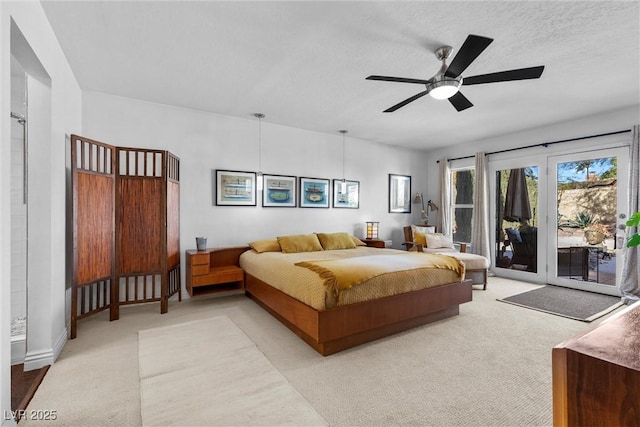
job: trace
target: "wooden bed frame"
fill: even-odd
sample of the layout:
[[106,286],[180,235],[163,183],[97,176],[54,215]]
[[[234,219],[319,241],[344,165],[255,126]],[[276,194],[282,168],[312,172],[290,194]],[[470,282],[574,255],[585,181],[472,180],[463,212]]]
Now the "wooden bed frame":
[[317,351],[324,356],[424,324],[460,314],[458,305],[472,300],[472,280],[467,280],[364,302],[346,305],[324,310],[317,310],[295,299],[251,275],[245,273],[245,290],[248,295]]

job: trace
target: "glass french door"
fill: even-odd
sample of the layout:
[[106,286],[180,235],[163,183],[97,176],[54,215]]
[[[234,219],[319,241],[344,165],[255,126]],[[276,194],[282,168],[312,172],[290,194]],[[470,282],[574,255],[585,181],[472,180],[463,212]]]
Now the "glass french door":
[[621,147],[548,157],[549,178],[547,187],[548,199],[548,219],[546,263],[548,267],[547,279],[548,283],[612,295],[620,295],[617,286],[622,269],[622,258],[624,254],[624,226],[627,211],[628,147]]
[[544,230],[546,216],[544,215],[545,199],[541,197],[540,188],[545,188],[546,182],[545,167],[546,157],[522,159],[492,162],[491,167],[492,182],[490,184],[494,202],[491,211],[495,226],[493,233],[493,251],[495,271],[500,276],[535,282],[545,282],[544,255],[540,256],[546,237],[540,230]]

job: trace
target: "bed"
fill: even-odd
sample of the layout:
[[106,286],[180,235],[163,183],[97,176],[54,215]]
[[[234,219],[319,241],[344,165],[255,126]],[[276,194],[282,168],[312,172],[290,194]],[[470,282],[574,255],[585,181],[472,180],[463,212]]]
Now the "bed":
[[[369,248],[350,235],[353,246],[343,247],[314,236],[340,237],[344,243],[346,233],[319,234],[286,236],[273,240],[250,243],[252,248],[241,255],[239,262],[245,273],[245,292],[254,300],[321,354],[327,355],[420,325],[459,314],[459,305],[472,300],[471,281],[464,279],[464,264],[449,256],[414,253],[391,249]],[[286,242],[288,237],[322,240],[322,244],[291,249]],[[371,272],[361,272],[360,267],[349,269],[350,262],[359,266],[375,264]],[[350,270],[348,280],[339,275]],[[381,272],[381,266],[388,267],[388,271]],[[414,266],[405,268],[404,263]]]

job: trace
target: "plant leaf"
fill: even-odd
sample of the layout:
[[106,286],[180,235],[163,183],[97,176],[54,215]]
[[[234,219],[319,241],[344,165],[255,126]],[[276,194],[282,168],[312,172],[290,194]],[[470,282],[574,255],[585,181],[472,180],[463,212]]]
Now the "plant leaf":
[[634,247],[640,245],[640,235],[636,233],[637,234],[633,234],[628,240],[626,246],[629,247]]
[[636,226],[640,225],[640,212],[635,212],[637,213],[632,214],[628,221],[626,223],[627,226]]

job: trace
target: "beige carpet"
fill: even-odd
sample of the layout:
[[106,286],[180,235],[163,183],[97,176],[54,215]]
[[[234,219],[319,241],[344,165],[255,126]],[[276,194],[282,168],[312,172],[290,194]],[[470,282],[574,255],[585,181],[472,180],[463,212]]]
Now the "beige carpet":
[[283,426],[321,426],[328,425],[309,404],[288,382],[246,335],[226,315],[168,326],[139,331],[138,353],[140,378],[142,426],[201,426],[205,425],[232,426],[278,425]]
[[[225,315],[236,324],[289,382],[331,426],[552,426],[551,383],[551,351],[553,346],[594,325],[500,302],[496,299],[533,289],[540,286],[491,276],[486,291],[475,288],[472,302],[461,305],[460,315],[353,348],[328,357],[322,357],[278,321],[244,295],[218,296],[203,296],[179,302],[171,300],[168,314],[159,315],[159,304],[121,307],[120,321],[109,322],[107,311],[78,322],[78,338],[67,343],[58,360],[49,370],[27,409],[56,409],[58,419],[54,422],[23,420],[19,426],[138,426],[142,424],[138,359],[138,331]],[[189,425],[188,415],[185,411],[184,425]]]

